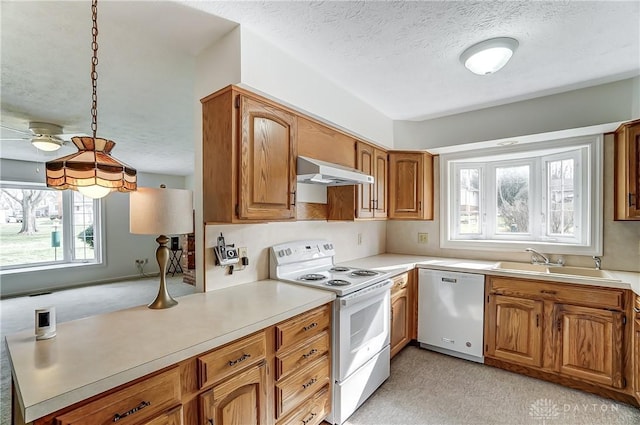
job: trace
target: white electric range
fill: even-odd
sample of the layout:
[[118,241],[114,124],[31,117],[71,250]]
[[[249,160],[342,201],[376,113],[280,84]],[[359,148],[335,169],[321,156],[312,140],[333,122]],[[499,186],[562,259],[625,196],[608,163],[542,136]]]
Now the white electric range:
[[335,292],[337,297],[333,304],[332,327],[332,339],[333,355],[332,374],[334,382],[332,412],[326,420],[334,424],[341,424],[389,377],[390,365],[390,304],[391,272],[368,270],[334,265],[335,249],[333,243],[325,240],[302,240],[272,246],[270,253],[270,277],[291,283],[314,287]]

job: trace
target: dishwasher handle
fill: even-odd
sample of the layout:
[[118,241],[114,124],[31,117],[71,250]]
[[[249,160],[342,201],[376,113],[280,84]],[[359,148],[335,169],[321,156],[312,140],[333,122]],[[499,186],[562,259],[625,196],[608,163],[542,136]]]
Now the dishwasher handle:
[[442,277],[441,280],[442,282],[447,283],[457,283],[457,279],[451,278]]

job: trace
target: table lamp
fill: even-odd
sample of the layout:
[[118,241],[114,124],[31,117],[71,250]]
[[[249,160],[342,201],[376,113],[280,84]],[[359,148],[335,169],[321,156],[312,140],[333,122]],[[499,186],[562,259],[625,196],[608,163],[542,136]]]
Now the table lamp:
[[152,309],[163,309],[178,305],[177,301],[171,297],[167,290],[165,279],[170,252],[167,246],[169,238],[165,235],[193,233],[193,196],[191,190],[175,189],[170,189],[161,184],[161,188],[138,187],[137,191],[130,193],[130,232],[134,234],[159,235],[156,240],[159,245],[156,251],[156,257],[160,271],[160,285],[157,297],[148,307]]

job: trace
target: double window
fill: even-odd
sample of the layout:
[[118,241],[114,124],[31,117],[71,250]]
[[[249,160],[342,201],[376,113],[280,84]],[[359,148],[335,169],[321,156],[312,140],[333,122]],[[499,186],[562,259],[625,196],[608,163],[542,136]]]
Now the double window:
[[78,263],[99,263],[101,258],[100,221],[100,201],[89,198],[76,191],[57,191],[33,185],[3,182],[0,192],[0,236],[3,244],[0,250],[0,269],[4,270]]
[[598,135],[576,139],[559,140],[520,147],[512,146],[504,148],[444,155],[441,160],[441,192],[448,195],[442,205],[442,231],[441,246],[448,248],[509,249],[520,249],[525,246],[538,246],[550,253],[583,254],[600,255],[602,243],[601,161],[602,141]]

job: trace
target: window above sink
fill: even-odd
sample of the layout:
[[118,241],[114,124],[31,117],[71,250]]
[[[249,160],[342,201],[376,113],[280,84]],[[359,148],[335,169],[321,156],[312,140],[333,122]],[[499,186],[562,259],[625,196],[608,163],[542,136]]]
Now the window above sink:
[[522,146],[516,144],[479,150],[441,155],[441,248],[501,250],[516,251],[531,245],[552,254],[601,255],[602,248],[602,134],[527,144]]

